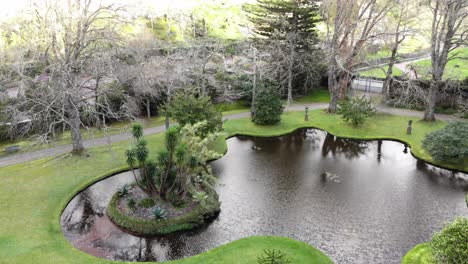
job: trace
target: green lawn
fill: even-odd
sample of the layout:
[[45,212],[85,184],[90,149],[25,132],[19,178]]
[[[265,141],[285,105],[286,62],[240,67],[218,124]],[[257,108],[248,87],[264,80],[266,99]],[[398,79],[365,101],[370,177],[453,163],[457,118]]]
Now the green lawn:
[[[78,192],[92,183],[114,173],[127,169],[123,153],[131,143],[127,141],[89,149],[90,157],[84,158],[64,155],[1,168],[0,173],[0,263],[50,263],[51,259],[55,263],[101,263],[108,262],[81,252],[69,244],[62,234],[59,221],[60,215],[69,200]],[[405,134],[408,117],[386,115],[380,114],[372,118],[362,128],[354,128],[346,123],[337,115],[328,114],[321,110],[315,110],[310,113],[310,122],[303,121],[303,112],[287,112],[279,125],[262,127],[254,125],[246,118],[226,121],[225,129],[229,136],[240,134],[263,136],[273,136],[288,133],[298,128],[312,126],[327,130],[338,136],[367,139],[376,138],[398,139],[411,145],[413,154],[431,163],[431,157],[421,148],[421,141],[427,133],[443,127],[446,122],[440,121],[433,123],[415,122],[413,126],[414,134],[410,136]],[[256,263],[256,257],[265,248],[280,248],[295,259],[294,263],[328,263],[328,259],[314,249],[301,243],[281,238],[251,238],[222,247],[196,257],[174,262],[183,264],[188,263]],[[163,134],[146,136],[151,153],[156,153],[163,145]],[[215,146],[217,151],[223,153],[227,150],[225,141],[221,139]],[[444,164],[449,167],[456,167],[468,172],[468,164]]]
[[[17,145],[21,146],[21,152],[25,152],[32,151],[49,148],[62,145],[71,144],[71,135],[70,131],[65,131],[64,133],[60,133],[55,141],[51,143],[47,144],[42,144],[31,139],[20,139],[14,142],[8,141],[0,141],[0,157],[10,155],[3,150],[8,146]],[[83,139],[87,140],[90,139],[97,138],[124,133],[129,131],[132,121],[126,120],[128,121],[122,121],[110,123],[107,127],[102,129],[92,128],[86,129],[82,128],[81,130]],[[145,128],[150,127],[156,126],[164,124],[165,120],[164,116],[157,116],[150,119],[140,119]]]
[[[30,139],[20,139],[14,142],[8,141],[0,141],[0,157],[10,155],[4,151],[6,147],[16,145],[21,145],[21,152],[25,152],[39,150],[61,145],[71,144],[71,134],[69,130],[63,133],[58,135],[56,141],[49,144],[41,144]],[[106,136],[120,134],[128,131],[130,128],[131,121],[120,121],[108,124],[107,128],[99,130],[95,128],[81,129],[83,138],[86,139],[101,138]],[[224,114],[222,115],[230,115],[250,111],[250,106],[248,106],[246,101],[239,100],[229,103],[221,103],[216,105],[216,108]],[[329,102],[330,98],[328,90],[320,89],[322,90],[314,90],[307,96],[298,97],[294,102],[301,103],[308,103]],[[156,116],[149,119],[140,119],[145,128],[164,124],[165,120],[164,116]]]
[[320,103],[329,102],[330,100],[330,94],[328,89],[324,88],[322,89],[312,90],[312,92],[308,95],[296,98],[294,100],[295,103],[305,104],[310,103]]
[[431,251],[430,247],[428,243],[422,243],[424,244],[419,244],[412,249],[408,252],[406,254],[403,259],[402,264],[435,264],[432,260]]
[[[386,73],[388,69],[388,65],[384,65],[386,66],[375,68],[373,68],[366,70],[358,72],[359,75],[363,77],[372,77],[379,78],[383,79],[386,78]],[[403,72],[399,69],[395,67],[393,67],[393,76],[400,76],[404,75],[404,72]]]
[[[463,57],[448,61],[443,78],[446,79],[459,80],[463,80],[468,78],[468,48],[460,48],[455,50],[450,54],[459,53],[457,56]],[[431,59],[423,60],[414,63],[414,65],[418,74],[421,78],[427,79],[431,78]]]

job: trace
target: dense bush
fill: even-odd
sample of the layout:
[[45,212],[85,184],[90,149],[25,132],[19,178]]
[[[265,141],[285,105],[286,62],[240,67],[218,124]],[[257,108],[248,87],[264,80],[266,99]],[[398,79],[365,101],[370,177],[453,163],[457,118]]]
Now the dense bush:
[[281,120],[281,115],[283,111],[283,107],[278,90],[277,86],[270,83],[261,85],[259,90],[256,94],[254,105],[254,114],[252,120],[255,124],[262,125],[273,125],[279,123]]
[[363,124],[368,117],[373,116],[376,112],[376,108],[372,105],[371,101],[364,96],[359,97],[354,97],[350,99],[344,100],[339,103],[338,113],[342,115],[343,119],[347,122],[351,122],[355,126]]
[[460,162],[464,162],[468,157],[468,122],[453,122],[448,125],[442,129],[433,132],[427,135],[423,142],[423,146],[432,156],[436,160],[443,161]]
[[432,255],[436,263],[443,264],[456,264],[467,263],[468,257],[468,218],[461,217],[455,219],[453,223],[448,224],[443,230],[439,232],[434,234],[430,243],[432,250]]
[[202,132],[204,135],[221,129],[222,123],[222,115],[212,103],[209,97],[205,96],[196,97],[195,95],[181,92],[171,98],[171,100],[162,108],[166,115],[178,122],[181,127],[187,124],[194,124],[206,120],[207,125]]

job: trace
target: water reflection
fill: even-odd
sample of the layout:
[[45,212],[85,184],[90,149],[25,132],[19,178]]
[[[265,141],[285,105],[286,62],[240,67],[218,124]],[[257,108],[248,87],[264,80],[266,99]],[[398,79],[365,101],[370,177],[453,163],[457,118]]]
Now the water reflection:
[[468,190],[466,174],[456,173],[431,166],[403,153],[408,148],[400,143],[388,141],[360,141],[338,138],[320,130],[302,130],[289,136],[274,138],[255,138],[241,137],[228,140],[228,153],[221,159],[212,163],[213,169],[220,179],[217,188],[222,202],[221,213],[214,222],[194,231],[153,238],[141,238],[123,232],[111,223],[105,213],[105,208],[114,192],[121,186],[134,180],[130,172],[122,173],[95,184],[75,197],[62,214],[62,228],[66,237],[79,249],[93,255],[113,260],[138,261],[160,261],[176,259],[194,255],[234,240],[253,235],[272,235],[287,236],[310,243],[327,253],[337,263],[400,263],[403,254],[416,244],[428,240],[433,232],[441,228],[444,222],[460,215],[468,216],[464,198],[464,191]]
[[[348,159],[353,159],[365,154],[368,147],[369,141],[365,141],[348,139],[336,137],[329,133],[326,133],[325,139],[323,141],[322,152],[322,156],[326,157],[329,155],[335,157],[338,155],[344,155]],[[318,135],[314,136],[318,139],[320,139]]]

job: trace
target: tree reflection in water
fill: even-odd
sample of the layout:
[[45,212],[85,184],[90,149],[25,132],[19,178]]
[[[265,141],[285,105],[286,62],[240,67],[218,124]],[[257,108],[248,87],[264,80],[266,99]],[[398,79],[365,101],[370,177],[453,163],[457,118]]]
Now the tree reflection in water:
[[88,232],[90,228],[94,223],[96,213],[93,207],[93,202],[92,204],[93,199],[90,196],[90,192],[88,188],[79,195],[77,200],[74,206],[74,210],[68,210],[69,214],[65,216],[65,221],[63,221],[66,227],[69,231],[76,232],[80,234],[84,234]]
[[369,141],[363,141],[359,140],[342,138],[336,137],[329,133],[326,133],[325,139],[324,139],[322,147],[322,156],[325,157],[331,154],[334,158],[337,154],[342,154],[348,159],[354,159],[366,153],[369,145]]

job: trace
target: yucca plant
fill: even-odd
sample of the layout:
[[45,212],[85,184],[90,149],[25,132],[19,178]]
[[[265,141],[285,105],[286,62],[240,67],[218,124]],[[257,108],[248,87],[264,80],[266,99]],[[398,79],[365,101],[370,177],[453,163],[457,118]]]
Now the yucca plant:
[[118,196],[121,197],[122,197],[128,194],[129,190],[129,186],[130,185],[126,184],[124,185],[118,189]]
[[133,124],[132,129],[132,134],[134,138],[138,140],[138,139],[142,138],[143,134],[143,128],[142,124],[138,123],[134,123],[136,124]]
[[160,188],[159,192],[161,196],[165,197],[169,188],[167,185],[167,180],[169,176],[170,171],[173,165],[173,161],[175,149],[176,149],[178,144],[179,132],[177,128],[173,126],[169,128],[166,132],[165,137],[165,143],[166,151],[160,152],[158,158],[160,165],[162,166],[161,171],[162,171],[160,181]]
[[203,207],[206,207],[207,205],[206,200],[207,202],[208,196],[204,191],[197,191],[199,192],[195,192],[195,194],[193,196],[194,201],[198,203]]
[[127,206],[130,210],[134,211],[136,208],[136,203],[134,199],[132,198],[131,198],[127,200]]
[[[147,142],[143,137],[143,128],[141,124],[134,124],[132,128],[132,134],[136,141],[135,145],[131,148],[126,151],[126,161],[129,166],[132,170],[135,180],[138,186],[147,193],[151,193],[155,191],[154,183],[152,178],[152,174],[155,170],[147,164],[151,165],[152,164],[148,161],[149,151],[147,147]],[[141,176],[141,180],[139,180],[134,170],[137,165],[140,169]]]
[[165,209],[160,207],[156,207],[153,211],[153,215],[156,220],[161,220],[166,219],[167,215],[167,211]]

